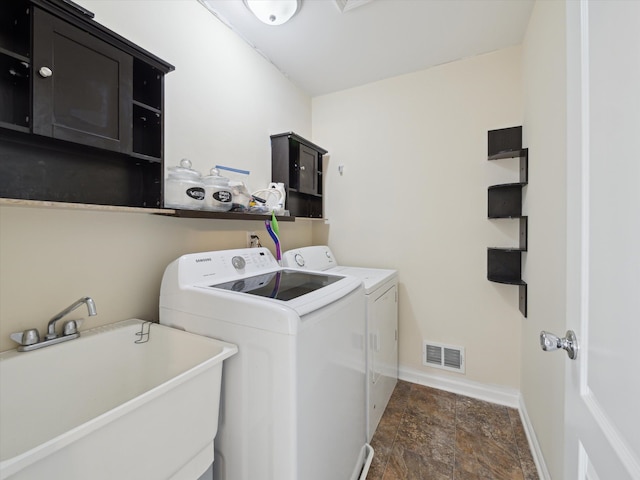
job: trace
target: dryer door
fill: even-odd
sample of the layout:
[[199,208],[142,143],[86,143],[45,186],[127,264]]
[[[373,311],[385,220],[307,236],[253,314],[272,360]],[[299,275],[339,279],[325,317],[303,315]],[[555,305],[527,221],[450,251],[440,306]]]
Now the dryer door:
[[398,318],[397,285],[394,285],[380,295],[372,299],[368,305],[369,331],[368,379],[369,385],[369,439],[373,435],[397,382],[398,374],[398,337],[397,332]]

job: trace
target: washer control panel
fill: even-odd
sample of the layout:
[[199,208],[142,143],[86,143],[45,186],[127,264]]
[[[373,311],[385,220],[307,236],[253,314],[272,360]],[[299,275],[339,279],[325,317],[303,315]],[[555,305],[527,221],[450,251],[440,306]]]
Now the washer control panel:
[[291,268],[302,268],[312,270],[318,270],[323,271],[337,266],[336,260],[328,246],[310,246],[286,251],[283,255],[283,266]]
[[247,276],[274,271],[281,267],[266,247],[205,252],[185,255],[179,258],[179,280],[181,285],[197,285],[219,283]]

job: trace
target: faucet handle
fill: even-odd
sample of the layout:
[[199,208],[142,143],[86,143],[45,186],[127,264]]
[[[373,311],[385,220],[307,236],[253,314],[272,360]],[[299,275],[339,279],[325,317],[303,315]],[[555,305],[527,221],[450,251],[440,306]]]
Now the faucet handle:
[[10,334],[10,338],[14,341],[22,346],[27,346],[35,344],[40,341],[39,333],[37,329],[28,329],[22,332],[17,332]]
[[64,323],[63,328],[63,336],[72,335],[78,333],[78,329],[83,322],[83,321],[84,320],[81,319],[77,320],[70,320]]

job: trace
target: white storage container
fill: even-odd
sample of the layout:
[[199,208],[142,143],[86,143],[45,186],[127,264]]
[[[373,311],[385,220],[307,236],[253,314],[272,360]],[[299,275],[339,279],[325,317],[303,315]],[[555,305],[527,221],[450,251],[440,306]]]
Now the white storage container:
[[203,177],[202,181],[204,185],[205,194],[204,209],[212,211],[227,211],[232,208],[233,198],[232,192],[229,186],[229,179],[219,175],[217,168],[212,168],[210,171],[210,175]]

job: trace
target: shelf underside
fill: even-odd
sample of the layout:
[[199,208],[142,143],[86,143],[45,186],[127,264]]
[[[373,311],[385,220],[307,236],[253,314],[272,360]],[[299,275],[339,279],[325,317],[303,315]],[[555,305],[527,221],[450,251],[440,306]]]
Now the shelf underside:
[[517,149],[502,151],[488,156],[488,160],[495,160],[513,158],[524,158],[528,157],[528,148],[521,148]]
[[[203,218],[216,219],[239,220],[254,220],[263,221],[271,218],[271,214],[248,213],[240,212],[220,212],[191,210],[168,209],[166,215],[185,218]],[[296,217],[292,216],[276,216],[276,219],[280,222],[294,222]]]
[[500,277],[488,277],[488,280],[492,282],[497,283],[512,285],[527,285],[525,284],[527,283],[520,279],[515,279]]

